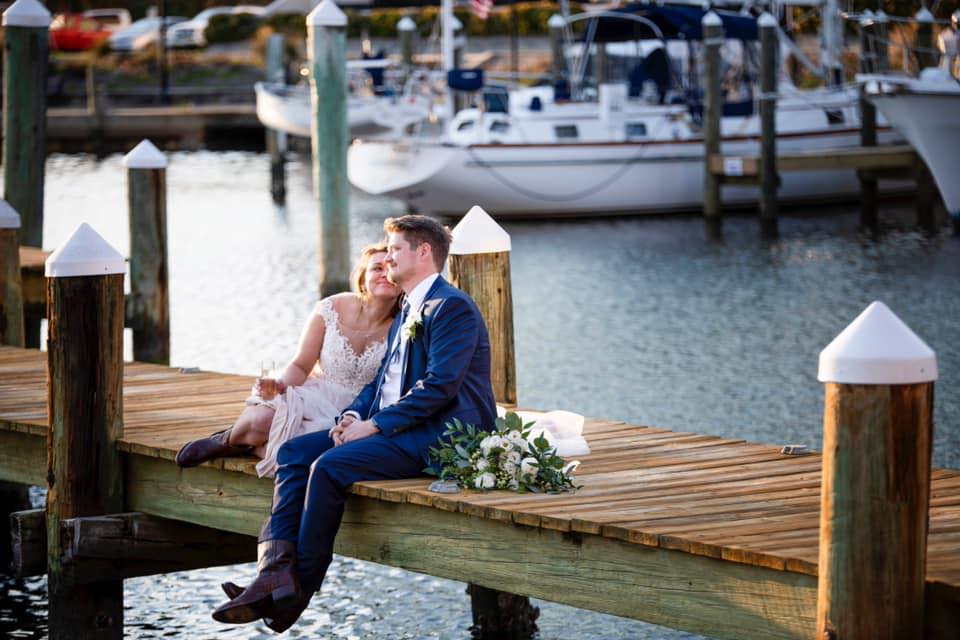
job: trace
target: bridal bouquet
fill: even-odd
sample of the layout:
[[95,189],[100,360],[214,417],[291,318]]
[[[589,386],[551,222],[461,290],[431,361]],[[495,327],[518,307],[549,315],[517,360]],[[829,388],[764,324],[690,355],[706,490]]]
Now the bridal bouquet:
[[[455,481],[460,487],[484,490],[495,489],[508,489],[520,492],[553,493],[575,489],[575,478],[571,475],[578,465],[577,461],[566,463],[542,434],[534,438],[529,437],[532,423],[524,424],[516,413],[509,412],[502,418],[497,418],[495,431],[488,432],[455,420],[448,425],[438,446],[430,448],[430,457],[440,469],[439,475],[441,480]],[[436,470],[427,469],[429,473],[437,474]]]

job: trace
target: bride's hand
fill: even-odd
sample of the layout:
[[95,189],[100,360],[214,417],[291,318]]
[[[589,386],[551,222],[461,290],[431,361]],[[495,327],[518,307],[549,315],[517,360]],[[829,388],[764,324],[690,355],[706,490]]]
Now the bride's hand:
[[[258,397],[262,397],[261,394],[262,387],[261,386],[262,381],[269,379],[267,378],[257,377],[251,389],[251,394]],[[279,379],[273,379],[276,386],[276,394],[281,395],[284,393],[288,386],[286,383]]]

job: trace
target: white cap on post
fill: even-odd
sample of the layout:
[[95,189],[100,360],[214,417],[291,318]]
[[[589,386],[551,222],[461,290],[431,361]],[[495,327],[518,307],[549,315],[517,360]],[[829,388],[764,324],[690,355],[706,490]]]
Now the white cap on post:
[[473,254],[507,252],[511,251],[511,242],[509,234],[479,206],[473,206],[454,228],[452,232],[453,240],[450,247],[450,254],[455,255],[469,255]]
[[757,23],[760,28],[777,28],[777,22],[775,18],[768,12],[764,11],[758,19]]
[[932,13],[924,6],[915,14],[914,18],[917,22],[928,23],[934,23],[934,17]]
[[397,26],[398,31],[412,31],[416,30],[416,24],[413,19],[408,16],[404,16],[398,21]]
[[91,227],[86,223],[81,223],[70,237],[47,258],[45,265],[45,276],[52,277],[96,276],[110,274],[125,273],[126,269],[124,258]]
[[17,0],[2,14],[2,26],[7,27],[49,27],[51,20],[51,15],[44,5],[37,0]]
[[547,24],[549,29],[560,29],[564,27],[566,23],[565,19],[559,14],[551,14]]
[[450,26],[454,32],[463,30],[463,25],[461,21],[454,15],[451,16]]
[[820,353],[818,379],[822,382],[881,385],[898,384],[913,384],[935,381],[938,374],[935,352],[882,302],[874,301]]
[[308,26],[319,27],[345,27],[347,24],[347,17],[340,9],[333,0],[324,0],[308,14],[306,21]]
[[713,27],[722,26],[722,21],[718,14],[715,11],[711,10],[704,14],[700,24],[704,27]]
[[17,211],[14,210],[12,206],[4,200],[0,199],[0,229],[17,229],[21,227],[21,219]]
[[167,160],[165,155],[154,145],[149,140],[145,139],[124,156],[123,161],[124,166],[130,169],[161,169],[167,167]]

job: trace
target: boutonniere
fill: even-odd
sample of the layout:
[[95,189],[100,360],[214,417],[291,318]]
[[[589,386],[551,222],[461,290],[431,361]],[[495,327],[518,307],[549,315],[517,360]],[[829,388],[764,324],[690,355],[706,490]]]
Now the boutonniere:
[[411,309],[408,314],[406,319],[402,327],[402,335],[408,342],[412,342],[417,336],[418,329],[422,327],[423,321],[421,314],[418,310],[413,310]]

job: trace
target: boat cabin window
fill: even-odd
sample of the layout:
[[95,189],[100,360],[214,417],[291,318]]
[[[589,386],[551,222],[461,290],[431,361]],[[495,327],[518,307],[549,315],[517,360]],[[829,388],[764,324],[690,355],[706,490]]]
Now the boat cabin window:
[[556,125],[554,129],[557,139],[577,139],[578,137],[577,125]]
[[489,127],[489,132],[499,133],[503,133],[508,132],[510,128],[510,124],[508,122],[499,120],[491,123]]
[[465,131],[471,129],[474,125],[474,120],[466,120],[458,124],[457,131]]
[[827,119],[828,124],[832,125],[839,124],[844,124],[845,122],[843,111],[839,109],[826,109],[825,112]]
[[647,136],[647,128],[645,123],[641,122],[634,122],[632,123],[626,123],[626,128],[625,132],[627,139],[632,139],[643,138]]

